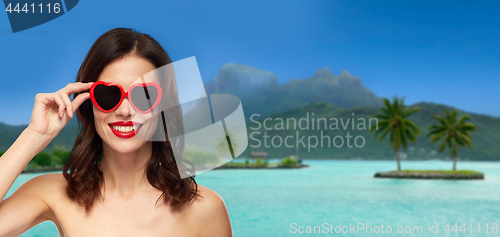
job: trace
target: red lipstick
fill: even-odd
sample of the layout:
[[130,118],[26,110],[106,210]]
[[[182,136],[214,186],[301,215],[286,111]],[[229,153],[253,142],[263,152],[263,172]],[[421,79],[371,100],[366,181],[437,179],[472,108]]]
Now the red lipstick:
[[108,124],[108,125],[113,133],[117,136],[121,138],[130,138],[136,135],[139,131],[142,126],[142,124],[137,122],[131,121],[119,121],[112,123]]

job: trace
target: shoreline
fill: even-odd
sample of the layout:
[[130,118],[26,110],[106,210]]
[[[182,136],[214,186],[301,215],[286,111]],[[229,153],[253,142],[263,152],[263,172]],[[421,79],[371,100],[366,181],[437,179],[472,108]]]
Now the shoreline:
[[[309,161],[307,160],[316,161],[381,161],[385,162],[390,161],[396,162],[396,160],[394,159],[366,159],[356,158],[346,159],[326,158],[300,158],[304,161]],[[406,160],[401,160],[401,162],[453,162],[452,158],[448,160],[432,159],[424,160],[408,159]],[[459,160],[460,164],[462,162],[500,162],[500,158],[499,160]],[[243,161],[246,159],[250,159],[251,161],[251,158],[238,158],[240,157],[233,159],[234,160],[239,160]],[[267,158],[270,160],[278,159],[279,160],[283,158]]]
[[422,179],[445,180],[484,180],[484,174],[480,172],[474,173],[459,173],[461,172],[453,173],[448,173],[436,171],[422,172],[418,172],[391,171],[387,172],[379,172],[375,173],[374,178],[402,179]]
[[[295,166],[287,166],[283,165],[271,166],[260,166],[250,165],[246,166],[240,165],[229,165],[231,166],[224,165],[213,169],[267,169],[295,169],[306,168],[310,166],[307,164],[298,164]],[[24,169],[21,173],[21,174],[26,173],[38,173],[51,172],[58,171],[62,172],[62,166],[60,167],[56,166],[54,167],[46,167],[28,168]]]
[[260,166],[254,165],[225,165],[215,168],[216,169],[295,169],[306,168],[310,166],[307,164],[298,164],[294,166],[279,165],[273,166],[258,165]]
[[61,166],[55,166],[53,167],[45,167],[29,168],[25,168],[21,173],[21,174],[26,173],[41,173],[46,172],[61,171],[62,173],[63,167]]

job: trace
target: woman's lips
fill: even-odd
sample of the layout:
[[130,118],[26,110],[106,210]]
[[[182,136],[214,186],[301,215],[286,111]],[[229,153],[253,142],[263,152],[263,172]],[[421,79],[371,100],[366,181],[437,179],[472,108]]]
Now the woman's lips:
[[139,131],[142,126],[142,124],[137,122],[131,121],[119,121],[112,123],[108,124],[108,125],[113,133],[117,136],[121,138],[130,138],[136,135]]

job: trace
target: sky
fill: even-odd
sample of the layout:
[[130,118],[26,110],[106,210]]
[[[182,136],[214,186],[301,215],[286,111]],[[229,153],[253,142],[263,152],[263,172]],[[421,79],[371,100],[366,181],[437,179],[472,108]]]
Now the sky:
[[195,56],[203,81],[211,81],[224,64],[230,62],[250,66],[275,73],[281,85],[293,79],[305,79],[313,76],[317,69],[327,67],[337,76],[345,69],[352,75],[360,78],[364,85],[380,97],[404,96],[408,105],[423,101],[450,105],[466,111],[500,117],[500,14],[500,1],[347,1],[317,0],[264,1],[188,0],[160,1],[156,0],[132,1],[80,1],[76,7],[62,16],[44,24],[18,33],[12,33],[6,11],[0,12],[0,41],[2,45],[0,56],[1,83],[0,92],[0,121],[13,125],[29,124],[35,94],[54,92],[75,80],[76,74],[86,54],[93,43],[104,32],[117,27],[134,28],[140,32],[150,34],[164,47],[173,61]]

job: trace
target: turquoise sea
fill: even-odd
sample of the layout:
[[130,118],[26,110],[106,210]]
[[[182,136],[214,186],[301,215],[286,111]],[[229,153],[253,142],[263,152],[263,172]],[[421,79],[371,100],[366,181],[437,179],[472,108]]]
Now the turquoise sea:
[[[316,235],[371,236],[375,235],[410,236],[500,236],[498,228],[500,221],[500,162],[458,162],[457,168],[477,170],[485,173],[486,180],[480,181],[410,180],[374,179],[373,174],[378,171],[386,171],[395,169],[396,161],[338,161],[306,160],[310,168],[285,170],[215,170],[198,175],[197,180],[200,184],[213,189],[221,195],[225,201],[230,215],[235,236],[281,236]],[[453,163],[438,161],[402,161],[402,169],[450,169]],[[56,226],[48,221],[29,230],[22,236],[57,236]],[[22,174],[16,181],[9,194],[23,183],[36,175],[35,174]],[[317,233],[310,234],[298,232],[308,230],[308,226]],[[429,234],[429,226],[435,232]],[[449,223],[449,231],[445,230]]]

